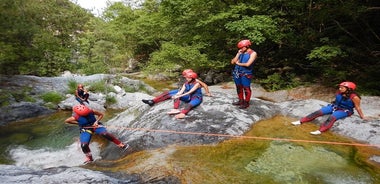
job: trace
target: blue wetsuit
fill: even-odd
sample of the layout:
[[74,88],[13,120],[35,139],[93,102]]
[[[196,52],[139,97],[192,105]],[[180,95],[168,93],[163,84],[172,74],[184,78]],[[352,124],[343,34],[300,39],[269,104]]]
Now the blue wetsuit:
[[[244,102],[249,103],[251,96],[251,83],[253,75],[253,64],[252,64],[248,67],[236,65],[234,67],[232,74],[234,82],[235,83],[238,96],[240,102]],[[238,59],[240,63],[246,63],[250,60],[251,55],[254,51],[250,49],[249,51],[240,54]]]
[[[181,109],[181,113],[186,114],[193,108],[201,104],[202,102],[203,97],[201,87],[199,87],[192,93],[188,95],[180,97],[180,98],[174,100],[174,109],[178,109],[180,105],[180,101],[187,103],[186,107],[182,110]],[[185,93],[191,90],[197,83],[195,79],[190,82],[187,82],[183,85],[185,85],[185,89],[184,93]]]
[[331,115],[325,122],[321,124],[319,131],[323,132],[326,131],[331,128],[336,121],[350,116],[355,113],[354,112],[354,108],[355,106],[352,100],[357,94],[353,93],[348,97],[342,96],[344,95],[340,93],[336,93],[335,99],[334,103],[328,105],[321,108],[321,109],[310,114],[300,120],[301,123],[308,122],[312,121],[318,117],[329,114],[331,114]]
[[96,118],[94,112],[92,111],[86,116],[80,116],[74,113],[73,116],[78,123],[78,124],[80,128],[80,139],[82,151],[86,154],[91,152],[90,151],[89,144],[94,133],[100,135],[108,140],[113,142],[117,145],[118,145],[122,142],[116,138],[111,134],[107,132],[106,128],[102,126],[96,127],[92,127],[95,122],[96,122]]

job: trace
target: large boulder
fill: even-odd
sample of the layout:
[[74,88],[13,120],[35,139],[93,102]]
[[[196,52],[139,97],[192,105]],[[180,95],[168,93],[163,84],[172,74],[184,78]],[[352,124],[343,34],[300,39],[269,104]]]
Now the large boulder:
[[[154,97],[141,94],[135,94],[134,98],[130,98],[126,110],[107,122],[108,127],[119,133],[117,134],[132,144],[135,150],[150,149],[162,147],[174,144],[188,145],[197,144],[213,144],[232,137],[241,135],[249,130],[253,124],[261,120],[267,119],[277,115],[283,115],[294,118],[294,120],[298,119],[328,104],[327,102],[315,99],[297,100],[282,102],[274,102],[258,99],[260,98],[252,98],[251,105],[248,109],[240,109],[230,104],[236,99],[235,89],[231,87],[221,86],[209,86],[213,96],[209,97],[205,96],[202,104],[194,109],[183,119],[179,120],[166,113],[173,108],[173,101],[169,100],[156,104],[151,107],[141,102],[141,99],[149,99]],[[356,114],[351,117],[337,121],[331,130],[346,136],[371,144],[379,143],[380,133],[377,129],[379,122],[378,118],[370,120],[361,120]],[[379,116],[380,110],[370,105],[364,103],[362,108],[366,112],[368,116]],[[314,122],[318,123],[323,121],[328,117],[321,117]],[[103,157],[110,159],[105,151]],[[208,136],[210,135],[226,135],[224,136]],[[363,101],[366,102],[366,97],[363,97]],[[115,150],[109,149],[110,153]]]
[[44,107],[39,105],[35,103],[27,102],[21,102],[19,103],[15,103],[8,106],[1,107],[0,110],[0,125],[3,125],[9,122],[17,121],[29,118],[51,114],[52,113],[56,111]]

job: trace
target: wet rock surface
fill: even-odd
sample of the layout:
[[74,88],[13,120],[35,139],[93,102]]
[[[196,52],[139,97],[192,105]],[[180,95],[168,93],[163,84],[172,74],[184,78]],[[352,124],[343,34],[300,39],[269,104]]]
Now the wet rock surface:
[[[231,105],[234,99],[233,95],[214,90],[213,97],[204,97],[202,104],[193,110],[183,119],[178,120],[171,115],[166,114],[173,108],[173,101],[169,100],[155,105],[151,107],[141,102],[140,98],[137,99],[128,110],[121,113],[107,123],[117,129],[119,127],[128,127],[131,129],[125,130],[121,128],[118,130],[123,137],[134,145],[136,150],[164,147],[173,144],[189,145],[196,144],[209,144],[216,143],[229,138],[229,136],[238,136],[250,129],[252,124],[260,120],[269,118],[279,113],[279,109],[274,103],[253,98],[251,107],[248,109],[240,109],[236,106]],[[229,135],[227,136],[214,136],[200,135],[197,133],[203,133],[223,135]],[[134,118],[130,118],[133,113]]]
[[[115,94],[118,101],[114,108],[125,109],[122,113],[105,123],[107,127],[132,146],[134,151],[147,150],[166,147],[170,145],[183,145],[216,144],[233,136],[242,135],[250,129],[252,125],[261,120],[265,120],[277,115],[283,115],[291,117],[295,120],[316,110],[329,102],[320,100],[332,95],[321,95],[320,99],[306,98],[308,93],[303,90],[301,99],[298,92],[283,91],[270,93],[261,91],[260,87],[254,87],[253,92],[254,96],[248,109],[240,109],[231,104],[236,98],[236,92],[232,84],[209,86],[213,96],[209,97],[205,96],[201,105],[193,110],[183,119],[179,120],[166,113],[173,108],[173,100],[168,100],[151,107],[141,102],[142,99],[150,99],[154,96],[139,92],[129,93],[122,90]],[[19,182],[28,181],[32,183],[38,183],[46,181],[65,183],[67,178],[67,183],[142,183],[140,175],[127,175],[114,173],[110,174],[94,171],[78,167],[63,167],[39,170],[8,165],[0,165],[0,180],[6,182]],[[380,111],[379,107],[380,97],[363,97],[362,110],[371,120],[361,120],[356,114],[349,118],[337,121],[331,130],[342,135],[370,144],[377,145],[380,141],[379,119]],[[116,149],[113,145],[109,145],[101,153],[103,159],[119,159],[112,154]],[[34,82],[40,87],[33,87],[34,93],[49,90],[66,90],[61,87],[53,88],[43,83]],[[69,109],[76,102],[71,95],[59,105],[64,109]],[[180,183],[176,177],[169,177],[151,181],[151,183]],[[95,99],[90,102],[90,106],[94,108],[104,108],[102,100]],[[63,84],[55,81],[55,85],[65,86],[68,79],[60,79],[58,81],[64,81]],[[32,77],[29,79],[35,81],[44,80],[52,80]],[[324,122],[325,116],[314,121],[318,123]],[[378,156],[374,155],[371,159],[378,162]],[[34,114],[26,110],[25,114]],[[30,110],[35,107],[25,106]],[[219,135],[210,137],[206,134]],[[21,83],[27,86],[30,82]],[[42,89],[44,85],[47,89]]]
[[36,170],[29,168],[25,167],[21,167],[10,165],[0,165],[1,172],[0,173],[0,178],[3,183],[30,183],[34,184],[41,183],[94,183],[98,184],[103,183],[135,184],[142,183],[141,178],[137,175],[129,175],[117,173],[104,173],[90,170],[78,167],[58,167],[41,170]]
[[[314,99],[286,101],[277,103],[254,98],[251,101],[251,106],[247,109],[240,109],[230,104],[236,99],[233,88],[227,88],[220,86],[211,86],[212,97],[205,96],[201,105],[193,110],[182,120],[177,120],[172,116],[165,114],[174,107],[171,99],[151,107],[141,102],[144,96],[135,99],[135,102],[130,102],[131,106],[125,111],[108,122],[116,127],[130,127],[128,130],[119,129],[120,134],[126,139],[136,144],[138,149],[152,148],[156,148],[173,144],[206,144],[219,142],[229,137],[200,136],[196,134],[177,134],[177,132],[195,132],[223,135],[240,135],[249,130],[254,123],[258,121],[270,118],[276,115],[283,115],[292,117],[296,120],[320,108],[328,103],[324,101]],[[363,102],[362,106],[364,113],[372,120],[362,120],[356,114],[348,118],[336,122],[332,130],[340,134],[373,144],[378,144],[380,136],[378,127],[380,124],[378,116],[380,112],[374,99],[380,99],[379,97],[363,97]],[[320,123],[328,117],[326,116],[316,119],[316,123]],[[162,131],[158,133],[154,131]],[[164,130],[171,130],[172,132]]]

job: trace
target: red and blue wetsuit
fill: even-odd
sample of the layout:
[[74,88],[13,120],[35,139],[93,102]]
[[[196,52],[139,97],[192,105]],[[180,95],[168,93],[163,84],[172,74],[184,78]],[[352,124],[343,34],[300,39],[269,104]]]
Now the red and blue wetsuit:
[[325,122],[321,124],[319,131],[324,132],[331,128],[336,121],[350,116],[355,113],[354,112],[354,108],[355,106],[353,101],[351,99],[358,95],[354,93],[353,93],[348,96],[350,97],[346,97],[341,93],[337,93],[335,97],[335,101],[333,103],[323,107],[321,109],[310,114],[300,120],[301,123],[308,122],[312,121],[318,117],[328,114],[332,114],[331,115]]
[[111,134],[107,132],[106,128],[102,126],[96,127],[92,127],[95,122],[96,122],[96,118],[94,112],[92,111],[86,116],[80,116],[74,113],[73,116],[78,123],[78,124],[80,128],[80,138],[81,146],[82,150],[86,155],[90,153],[89,143],[90,143],[92,136],[94,133],[100,135],[108,140],[113,142],[117,145],[118,145],[122,142],[116,138]]
[[[199,87],[192,93],[188,95],[184,96],[181,97],[174,100],[174,109],[178,109],[180,105],[180,101],[187,103],[187,104],[184,109],[181,110],[181,113],[186,114],[193,108],[201,104],[202,102],[203,97],[201,87]],[[189,91],[194,87],[197,82],[194,78],[191,82],[187,82],[183,85],[185,85],[185,89],[184,93],[188,92]]]
[[[245,96],[245,101],[249,102],[251,97],[251,84],[253,73],[253,64],[252,64],[248,67],[236,65],[235,66],[232,73],[233,79],[236,86],[237,92],[239,99],[239,100],[243,101],[244,99],[244,94]],[[254,51],[250,49],[246,52],[240,54],[238,59],[240,63],[246,63],[250,60],[251,55]]]
[[166,91],[161,94],[153,99],[153,102],[156,103],[164,101],[173,98],[171,97],[177,94],[179,90],[177,89],[173,89],[175,90]]

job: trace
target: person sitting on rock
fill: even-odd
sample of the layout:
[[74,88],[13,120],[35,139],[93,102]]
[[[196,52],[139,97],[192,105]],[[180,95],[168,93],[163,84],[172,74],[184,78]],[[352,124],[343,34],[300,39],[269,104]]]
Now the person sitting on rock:
[[360,96],[354,91],[356,88],[356,84],[352,82],[343,82],[339,84],[338,91],[335,96],[335,101],[328,105],[323,107],[319,110],[312,113],[304,117],[297,121],[292,122],[293,125],[300,125],[303,123],[309,122],[319,117],[324,115],[331,114],[325,122],[321,124],[320,129],[309,133],[314,135],[318,135],[326,131],[332,127],[335,121],[351,116],[354,112],[354,107],[359,114],[360,118],[365,119],[364,115],[360,106],[361,100]]
[[75,91],[75,95],[76,99],[80,104],[84,104],[84,102],[85,102],[89,103],[88,98],[89,98],[89,94],[87,90],[84,88],[83,84],[78,84],[77,89]]
[[81,104],[73,106],[73,115],[65,120],[65,123],[78,125],[80,128],[80,139],[81,147],[83,152],[86,156],[85,164],[89,163],[93,161],[93,159],[89,145],[93,134],[98,134],[117,145],[122,151],[126,151],[129,147],[129,145],[123,143],[113,135],[107,132],[107,130],[102,124],[100,121],[103,118],[104,114],[98,111],[93,110],[86,106]]
[[[154,98],[150,100],[143,99],[142,102],[149,105],[149,106],[153,106],[154,104],[173,98],[171,97],[178,93],[179,89],[173,89],[175,90],[166,91],[162,93]],[[212,96],[209,90],[208,85],[201,81],[202,80],[197,79],[196,80],[205,90],[206,95],[208,96]],[[182,75],[184,78],[186,74],[190,72],[192,72],[194,71],[190,69],[185,69],[182,73]]]
[[[178,92],[178,93],[171,97],[174,99],[174,109],[167,113],[171,115],[173,114],[177,114],[174,118],[180,119],[184,118],[189,111],[202,103],[202,95],[201,86],[199,82],[197,82],[197,74],[194,72],[189,72],[185,74],[186,81],[182,87]],[[184,102],[186,103],[185,107],[181,110],[178,109],[182,100]]]

